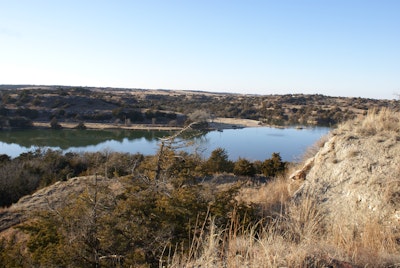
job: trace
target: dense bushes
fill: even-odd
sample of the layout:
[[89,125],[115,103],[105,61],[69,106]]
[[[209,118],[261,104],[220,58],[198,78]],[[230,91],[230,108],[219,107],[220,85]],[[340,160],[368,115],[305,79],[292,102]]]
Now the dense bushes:
[[18,129],[31,128],[32,126],[32,122],[29,118],[18,116],[0,116],[0,129],[7,128],[14,128]]
[[74,176],[94,174],[102,174],[108,177],[123,176],[131,173],[133,165],[144,157],[139,154],[133,155],[129,154],[105,152],[91,153],[69,153],[63,154],[62,151],[44,150],[38,150],[24,153],[14,159],[10,159],[7,155],[0,155],[0,207],[4,206],[8,206],[17,201],[21,197],[31,193],[41,187],[47,186],[57,181],[62,181]]
[[205,172],[209,174],[211,174],[219,172],[231,172],[233,169],[233,163],[229,160],[227,152],[222,148],[218,148],[213,151],[212,151],[210,156],[208,160],[204,163],[203,167]]
[[[98,174],[110,178],[123,176],[131,174],[144,176],[150,179],[155,179],[157,174],[158,179],[167,180],[177,187],[187,184],[192,184],[206,176],[210,176],[216,173],[232,173],[242,176],[253,176],[257,174],[269,177],[273,177],[284,171],[287,164],[281,160],[279,154],[274,153],[271,159],[267,159],[260,165],[241,158],[234,162],[230,160],[225,150],[220,147],[213,151],[208,159],[203,160],[197,155],[165,149],[162,161],[159,160],[160,155],[146,156],[139,154],[120,153],[107,151],[92,153],[62,153],[62,151],[46,150],[37,150],[24,153],[14,159],[6,155],[0,155],[0,206],[8,206],[15,202],[24,195],[29,194],[41,187],[47,186],[57,181],[61,181],[76,176]],[[157,168],[156,162],[160,162]]]
[[8,160],[0,162],[0,207],[9,205],[17,201],[21,197],[25,195],[29,194],[36,190],[40,183],[40,175],[30,170],[31,168],[27,166],[22,168],[23,165],[21,161],[15,160],[13,161]]

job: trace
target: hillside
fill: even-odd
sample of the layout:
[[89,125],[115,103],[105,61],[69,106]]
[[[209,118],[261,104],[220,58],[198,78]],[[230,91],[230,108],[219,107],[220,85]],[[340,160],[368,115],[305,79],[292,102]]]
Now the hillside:
[[[366,117],[349,121],[341,125],[319,143],[318,147],[312,149],[315,153],[313,157],[304,160],[304,164],[289,176],[289,180],[279,179],[262,188],[261,192],[253,191],[245,191],[250,202],[259,202],[265,209],[264,213],[269,217],[268,223],[259,234],[254,229],[250,229],[243,235],[236,237],[235,230],[224,231],[218,229],[207,237],[206,241],[200,243],[199,255],[188,256],[189,261],[176,260],[173,267],[179,267],[183,264],[199,265],[207,267],[228,265],[234,267],[330,267],[343,268],[366,267],[400,267],[400,155],[400,114],[385,109],[379,112],[371,110]],[[224,248],[217,246],[220,239],[230,246]],[[226,260],[221,260],[219,256],[226,256]]]
[[376,222],[385,225],[389,228],[399,229],[400,209],[400,119],[397,114],[392,114],[388,111],[384,111],[379,114],[370,113],[363,122],[348,122],[331,133],[332,136],[312,159],[312,166],[309,170],[304,183],[297,193],[295,199],[311,198],[316,202],[318,210],[323,214],[325,223],[328,228],[340,228],[344,231],[354,231],[355,228],[359,229],[372,222]]
[[110,127],[124,127],[138,124],[142,127],[160,126],[181,127],[190,121],[209,120],[216,118],[231,118],[255,120],[265,125],[308,125],[331,126],[366,113],[368,109],[386,107],[395,110],[400,110],[399,100],[382,100],[359,98],[333,97],[315,94],[311,95],[300,94],[272,95],[235,94],[223,93],[210,93],[197,91],[158,90],[107,88],[54,86],[0,85],[0,128],[18,128],[34,126],[50,126],[50,122],[54,123],[53,127],[60,123],[70,127],[83,123],[90,127],[95,127],[99,124],[106,124]]
[[[161,263],[167,267],[392,267],[399,267],[400,261],[400,167],[400,114],[383,108],[379,111],[372,110],[365,116],[344,123],[334,130],[314,148],[314,155],[285,176],[280,176],[265,183],[253,183],[247,178],[224,174],[216,176],[231,179],[217,185],[203,179],[200,183],[188,182],[188,178],[194,175],[187,166],[194,159],[173,155],[174,165],[167,166],[154,163],[161,155],[146,163],[137,175],[108,179],[92,176],[76,178],[54,184],[23,198],[19,202],[0,212],[1,236],[14,241],[16,246],[2,244],[7,255],[2,257],[9,262],[16,251],[34,264],[63,263],[79,263],[69,256],[83,256],[84,264],[89,259],[94,263],[105,267],[120,264],[124,267],[129,265],[158,267]],[[155,183],[148,179],[158,170],[164,170],[165,180]],[[45,233],[52,233],[51,240],[40,239],[40,245],[29,239],[28,233],[37,240]],[[16,247],[28,244],[29,253],[21,253]],[[40,210],[50,212],[39,217],[32,223],[31,215],[37,217]],[[106,260],[112,256],[118,259]],[[80,247],[88,251],[79,251]],[[67,256],[61,252],[69,252]]]

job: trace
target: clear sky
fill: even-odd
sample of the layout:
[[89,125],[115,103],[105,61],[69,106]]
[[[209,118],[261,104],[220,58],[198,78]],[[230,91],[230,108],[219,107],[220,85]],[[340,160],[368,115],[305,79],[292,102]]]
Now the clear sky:
[[184,0],[14,0],[0,0],[0,84],[23,84],[60,85],[193,90],[258,94],[315,93],[333,96],[347,96],[390,99],[395,99],[400,92],[400,0]]

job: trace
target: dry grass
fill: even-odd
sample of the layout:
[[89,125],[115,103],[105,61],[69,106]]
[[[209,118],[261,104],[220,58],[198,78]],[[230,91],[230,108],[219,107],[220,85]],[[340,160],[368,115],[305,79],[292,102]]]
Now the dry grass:
[[191,252],[185,255],[175,252],[166,267],[354,267],[344,265],[357,265],[357,267],[399,267],[400,263],[399,247],[396,241],[397,234],[376,219],[371,219],[361,226],[354,225],[350,229],[339,222],[327,229],[322,220],[324,216],[320,213],[311,198],[305,198],[300,203],[288,202],[283,214],[263,226],[259,223],[253,226],[242,227],[233,222],[230,228],[220,230],[213,224],[208,232],[201,230],[202,236],[193,242]]
[[299,163],[303,163],[307,160],[315,156],[316,154],[325,144],[331,137],[331,135],[330,133],[323,136],[317,141],[314,144],[307,148],[303,155],[302,155],[300,160]]
[[247,228],[240,236],[237,232],[237,229],[232,229],[218,230],[214,225],[209,232],[205,234],[203,240],[195,242],[193,246],[197,249],[199,254],[195,254],[183,256],[179,254],[174,255],[167,267],[262,267],[278,267],[282,266],[291,267],[298,267],[302,261],[298,262],[299,259],[305,259],[305,255],[306,251],[300,247],[295,247],[290,243],[274,228],[265,228],[261,233],[257,233],[254,228]]
[[[382,221],[380,217],[369,218],[361,213],[356,215],[349,215],[331,222],[327,221],[312,197],[303,197],[296,202],[291,199],[293,192],[298,187],[293,187],[292,182],[284,177],[280,177],[264,185],[242,189],[238,198],[242,201],[259,204],[262,209],[263,220],[256,224],[249,226],[241,226],[234,221],[225,229],[218,229],[213,223],[211,218],[211,228],[207,231],[202,227],[200,236],[193,241],[191,251],[186,254],[175,251],[167,263],[162,263],[168,267],[400,267],[400,248],[398,242],[400,235],[400,231]],[[400,183],[396,180],[389,184],[383,196],[389,202],[396,202],[400,191]]]
[[382,108],[381,110],[373,109],[368,111],[367,115],[362,119],[357,119],[349,121],[341,125],[340,128],[348,130],[353,131],[358,134],[368,136],[374,135],[378,133],[382,133],[387,131],[394,132],[400,132],[400,113],[391,110],[387,108]]
[[284,216],[285,218],[284,224],[287,226],[285,228],[291,236],[291,240],[296,241],[316,241],[322,235],[324,231],[323,220],[323,215],[319,211],[316,204],[312,198],[306,196],[300,203],[292,202],[288,205],[288,207]]
[[384,224],[374,217],[362,224],[358,225],[345,225],[338,223],[333,224],[326,234],[326,241],[329,241],[332,248],[346,258],[350,262],[365,267],[399,267],[400,261],[399,255],[400,251],[399,246],[396,241],[398,236],[395,230]]
[[287,211],[293,211],[300,208],[300,212],[294,215],[288,214],[282,215],[271,222],[267,225],[263,226],[259,223],[255,225],[244,228],[233,222],[230,228],[219,230],[213,224],[209,232],[205,232],[203,228],[201,238],[194,241],[191,252],[186,255],[175,253],[166,267],[317,267],[316,264],[322,261],[326,264],[330,262],[329,258],[325,258],[326,253],[317,246],[316,233],[313,233],[318,229],[320,215],[315,211],[315,207],[310,200],[304,207],[295,205]]
[[249,187],[241,189],[237,199],[242,202],[256,204],[261,208],[261,218],[271,217],[275,217],[278,215],[282,214],[285,205],[300,185],[299,182],[292,181],[283,176],[280,176],[265,184],[255,187]]
[[382,196],[387,203],[389,205],[393,206],[395,210],[395,208],[400,202],[400,167],[398,167],[397,175],[399,173],[399,177],[392,180],[386,183],[386,186],[383,192]]

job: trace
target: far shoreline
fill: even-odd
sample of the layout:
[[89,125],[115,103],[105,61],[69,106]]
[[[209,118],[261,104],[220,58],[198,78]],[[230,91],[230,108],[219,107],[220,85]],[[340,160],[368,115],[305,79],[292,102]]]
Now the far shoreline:
[[[183,129],[183,127],[165,125],[163,124],[134,124],[126,125],[122,124],[106,123],[99,123],[83,122],[84,126],[88,129],[99,130],[107,130],[105,129],[114,130],[122,129],[125,130],[147,130],[170,131],[175,131]],[[247,119],[231,118],[217,118],[208,121],[209,129],[214,130],[232,129],[252,127],[258,127],[262,126],[261,122],[256,120]],[[64,129],[76,129],[79,123],[77,122],[59,122],[58,124]],[[33,121],[33,128],[47,129],[51,129],[50,122],[41,122]]]

